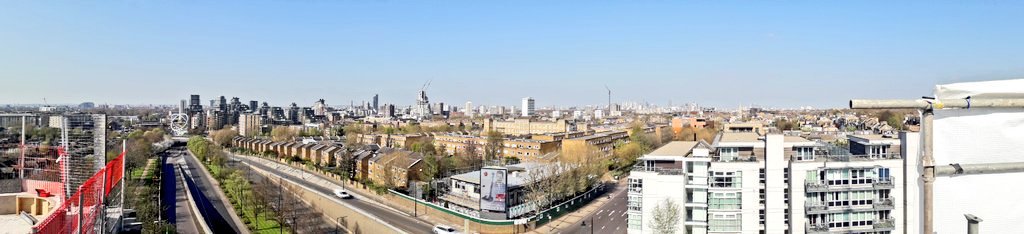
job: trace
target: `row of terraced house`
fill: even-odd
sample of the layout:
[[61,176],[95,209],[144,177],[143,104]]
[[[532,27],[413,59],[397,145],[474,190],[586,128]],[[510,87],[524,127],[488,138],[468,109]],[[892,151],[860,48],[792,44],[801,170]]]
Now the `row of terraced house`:
[[423,155],[398,148],[382,148],[377,145],[368,145],[354,149],[346,149],[342,144],[332,140],[312,141],[289,141],[285,142],[243,137],[238,136],[232,139],[233,146],[264,155],[273,154],[282,159],[296,157],[321,167],[335,166],[347,162],[351,163],[350,179],[359,180],[368,180],[380,184],[390,184],[397,189],[404,190],[410,181],[416,180],[416,172],[421,164]]

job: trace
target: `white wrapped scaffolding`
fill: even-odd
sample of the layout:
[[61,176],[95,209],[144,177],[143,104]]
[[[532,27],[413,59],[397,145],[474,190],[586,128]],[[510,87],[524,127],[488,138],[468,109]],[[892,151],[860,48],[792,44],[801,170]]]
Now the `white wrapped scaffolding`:
[[[936,165],[1024,162],[1024,108],[978,108],[946,109],[936,108],[934,111],[933,134],[933,155]],[[1006,174],[982,174],[947,177],[939,176],[934,181],[934,232],[939,233],[964,233],[967,223],[964,214],[973,214],[985,220],[980,224],[982,233],[1020,233],[1024,228],[1024,182],[1024,173],[1010,173]],[[934,97],[941,99],[1024,99],[1024,80],[991,81],[949,84],[936,86]]]

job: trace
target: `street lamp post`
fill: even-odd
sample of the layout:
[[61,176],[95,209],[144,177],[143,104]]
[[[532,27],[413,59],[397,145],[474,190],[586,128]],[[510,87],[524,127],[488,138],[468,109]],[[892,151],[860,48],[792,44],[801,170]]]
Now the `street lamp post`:
[[[592,215],[590,218],[591,224],[589,225],[591,230],[591,232],[589,233],[593,234],[594,232],[594,225],[595,227],[596,223],[594,223],[594,218]],[[585,220],[581,223],[581,227],[586,227],[588,226]]]

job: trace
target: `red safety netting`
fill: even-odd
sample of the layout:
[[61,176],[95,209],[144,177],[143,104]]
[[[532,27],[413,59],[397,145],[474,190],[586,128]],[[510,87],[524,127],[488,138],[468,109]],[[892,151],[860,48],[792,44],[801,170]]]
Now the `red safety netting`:
[[122,155],[109,162],[105,167],[106,173],[106,187],[103,194],[109,194],[114,187],[121,179],[124,174],[123,167],[124,161],[123,152]]
[[[120,156],[113,160],[79,187],[74,193],[57,208],[45,219],[33,228],[35,233],[53,234],[66,233],[71,233],[77,231],[81,228],[82,233],[92,233],[96,232],[95,223],[98,217],[103,214],[103,197],[110,193],[112,187],[121,181],[123,174],[123,165],[124,155],[123,152]],[[104,181],[106,181],[106,187],[102,186]]]
[[20,174],[23,178],[21,191],[35,194],[41,197],[52,197],[63,198],[66,196],[63,181],[65,181],[63,169],[64,160],[59,160],[62,152],[64,152],[61,147],[55,147],[35,145],[27,145],[21,149],[21,162],[19,165]]

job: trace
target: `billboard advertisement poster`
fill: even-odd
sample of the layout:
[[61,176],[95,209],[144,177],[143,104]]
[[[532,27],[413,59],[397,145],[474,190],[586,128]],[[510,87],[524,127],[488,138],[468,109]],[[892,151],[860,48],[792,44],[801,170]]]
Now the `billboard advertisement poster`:
[[480,194],[480,206],[482,210],[504,212],[506,208],[506,201],[507,197],[506,193],[507,173],[507,169],[503,168],[492,168],[486,167],[481,169],[480,176],[481,185]]

